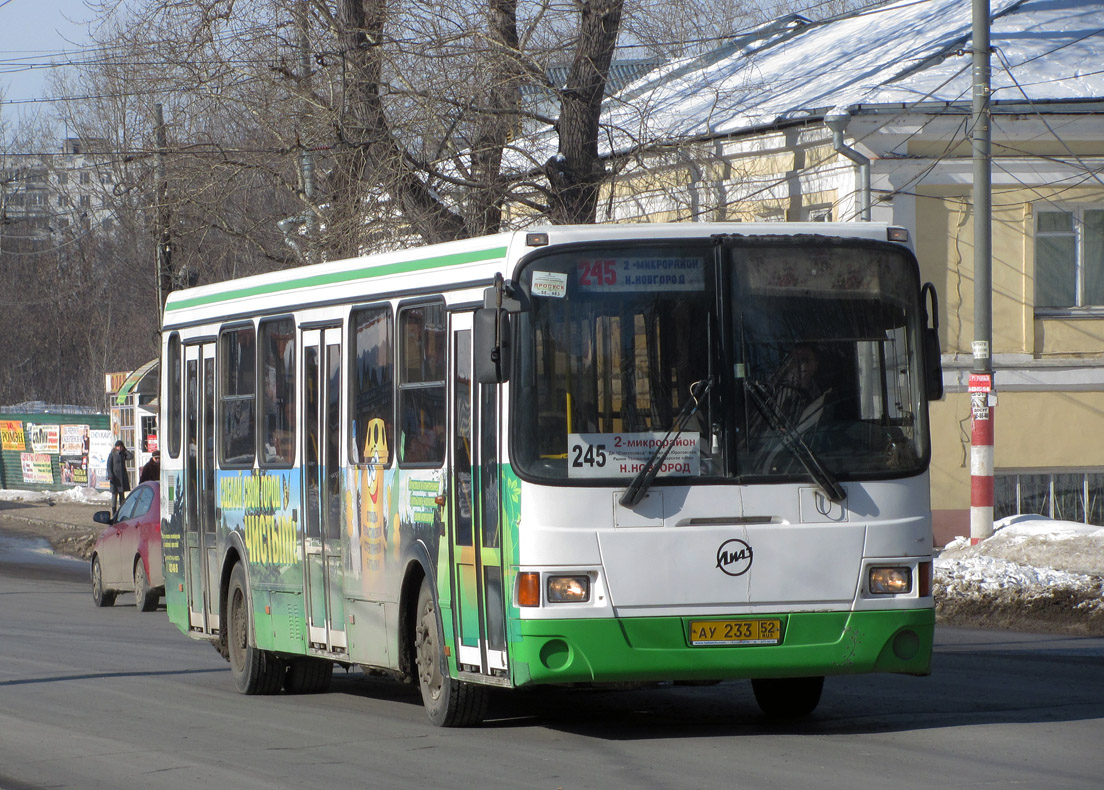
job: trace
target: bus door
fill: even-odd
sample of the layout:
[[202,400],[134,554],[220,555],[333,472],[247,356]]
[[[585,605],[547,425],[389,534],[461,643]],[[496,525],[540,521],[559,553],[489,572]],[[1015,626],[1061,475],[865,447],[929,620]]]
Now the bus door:
[[494,385],[477,385],[472,380],[472,313],[460,313],[452,316],[452,367],[451,450],[449,475],[451,576],[457,660],[461,671],[499,677],[507,676],[507,662],[502,545],[499,502],[498,431],[498,388]]
[[303,331],[303,374],[301,378],[301,401],[303,405],[301,475],[303,506],[303,548],[305,560],[305,590],[311,647],[342,653],[347,646],[344,618],[342,526],[341,517],[340,421],[342,397],[341,378],[341,329],[337,326]]
[[197,630],[213,632],[219,629],[218,602],[218,565],[216,543],[214,432],[215,372],[215,343],[188,346],[185,350],[185,417],[184,466],[186,567],[190,625]]

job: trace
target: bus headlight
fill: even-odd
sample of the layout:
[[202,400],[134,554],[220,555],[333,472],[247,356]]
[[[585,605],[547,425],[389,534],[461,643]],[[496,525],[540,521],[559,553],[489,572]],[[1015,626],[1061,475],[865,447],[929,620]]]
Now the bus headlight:
[[912,573],[909,567],[870,567],[869,572],[869,580],[868,589],[871,594],[905,594],[912,591]]
[[589,586],[590,580],[587,575],[572,575],[570,576],[548,576],[547,581],[547,602],[552,603],[580,603],[589,601],[590,590]]

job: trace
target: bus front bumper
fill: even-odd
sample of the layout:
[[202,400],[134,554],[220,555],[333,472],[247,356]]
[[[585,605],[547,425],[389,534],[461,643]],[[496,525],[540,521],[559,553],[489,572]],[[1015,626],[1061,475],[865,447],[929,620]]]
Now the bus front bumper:
[[753,619],[780,618],[782,625],[781,642],[769,645],[691,645],[690,636],[691,622],[705,618],[679,617],[555,620],[523,620],[516,623],[516,636],[509,648],[514,686],[535,684],[705,680],[740,678],[792,677],[884,672],[923,675],[930,673],[935,617],[933,608],[912,610],[759,614]]

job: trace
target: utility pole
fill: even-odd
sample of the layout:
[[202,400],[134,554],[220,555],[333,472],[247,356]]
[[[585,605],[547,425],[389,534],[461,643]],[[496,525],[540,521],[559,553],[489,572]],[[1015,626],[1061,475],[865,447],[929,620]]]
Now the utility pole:
[[174,288],[174,280],[171,261],[171,217],[168,202],[168,188],[166,170],[167,140],[164,121],[162,104],[158,103],[154,105],[155,111],[155,138],[157,150],[156,185],[157,207],[156,211],[157,227],[156,267],[157,273],[158,305],[159,315],[163,311],[168,295]]
[[990,61],[990,0],[972,0],[972,68],[974,256],[974,339],[972,344],[973,362],[969,385],[972,415],[971,448],[971,489],[970,542],[975,544],[993,535],[994,489],[994,446],[992,340],[992,247]]

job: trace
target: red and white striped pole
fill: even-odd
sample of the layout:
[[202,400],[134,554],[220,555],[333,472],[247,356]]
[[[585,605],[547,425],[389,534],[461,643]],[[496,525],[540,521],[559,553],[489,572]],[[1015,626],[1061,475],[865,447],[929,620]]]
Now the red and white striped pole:
[[993,534],[994,503],[994,451],[993,408],[990,402],[990,394],[992,390],[992,374],[970,374],[970,394],[973,413],[970,456],[971,480],[970,543],[975,545]]
[[994,472],[992,398],[993,387],[992,344],[992,250],[991,85],[990,0],[972,0],[972,126],[971,137],[973,158],[974,311],[973,369],[970,378],[971,407],[973,414],[971,457],[971,544],[975,544],[993,534]]

